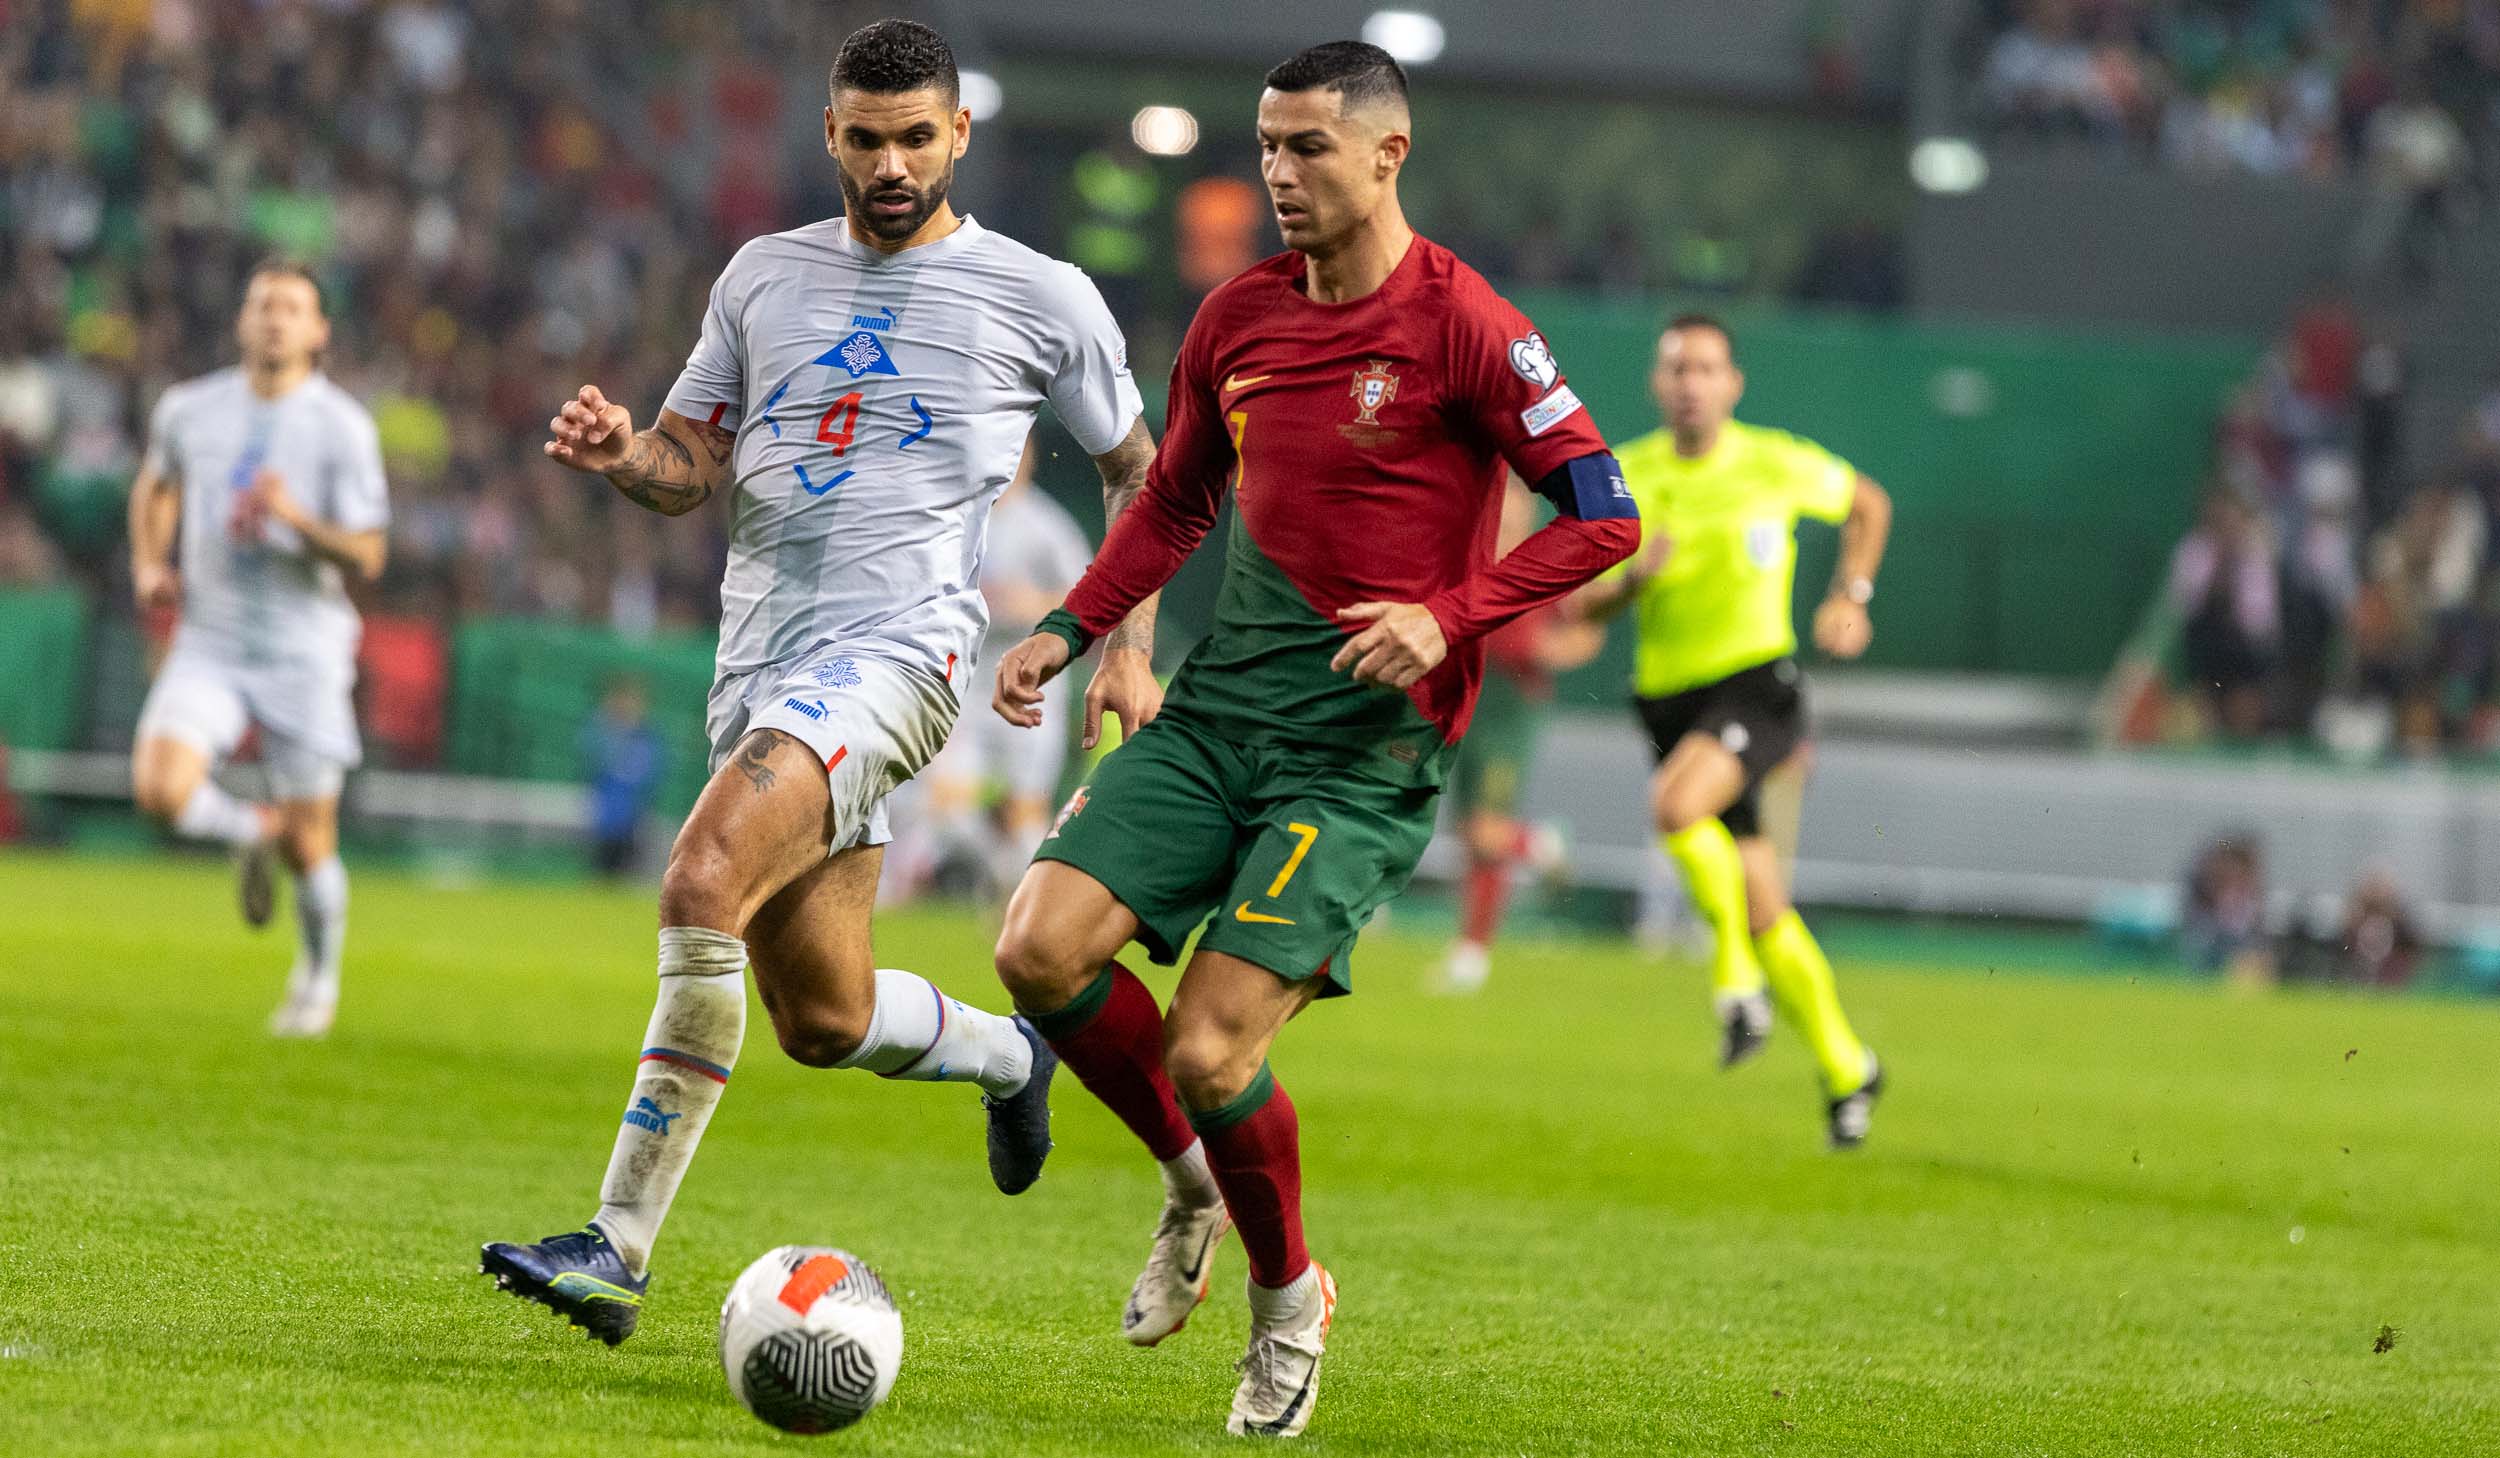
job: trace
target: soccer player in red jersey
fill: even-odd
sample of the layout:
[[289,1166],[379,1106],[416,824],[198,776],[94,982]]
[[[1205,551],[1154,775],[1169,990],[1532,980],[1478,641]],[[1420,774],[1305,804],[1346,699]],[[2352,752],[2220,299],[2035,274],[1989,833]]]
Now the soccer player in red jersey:
[[[1296,1111],[1266,1063],[1274,1036],[1316,997],[1351,991],[1353,943],[1374,909],[1403,888],[1431,833],[1436,796],[1474,707],[1487,633],[1571,592],[1635,550],[1639,520],[1610,453],[1534,327],[1469,267],[1407,226],[1396,188],[1412,139],[1403,70],[1380,48],[1341,41],[1307,50],[1268,74],[1257,117],[1265,180],[1288,249],[1211,293],[1184,339],[1169,398],[1166,433],[1145,487],[1066,602],[1001,662],[993,706],[1011,721],[1036,726],[1041,686],[1166,582],[1215,525],[1229,490],[1237,508],[1214,625],[1177,674],[1159,716],[1110,756],[1064,810],[1012,900],[996,958],[1000,975],[1037,1031],[1161,1161],[1168,1195],[1152,1254],[1122,1317],[1127,1339],[1149,1346],[1178,1330],[1207,1290],[1210,1257],[1230,1221],[1249,1255],[1252,1331],[1228,1430],[1291,1437],[1309,1421],[1336,1286],[1303,1245]],[[1506,466],[1556,503],[1558,518],[1495,561]],[[1206,924],[1167,1011],[1116,958],[1132,939],[1165,965]]]

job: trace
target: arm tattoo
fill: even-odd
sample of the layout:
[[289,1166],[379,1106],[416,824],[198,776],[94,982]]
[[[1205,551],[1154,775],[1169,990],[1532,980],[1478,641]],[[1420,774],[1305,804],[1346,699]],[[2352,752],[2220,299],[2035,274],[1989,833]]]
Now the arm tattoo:
[[[1108,454],[1094,458],[1103,480],[1106,531],[1144,490],[1155,455],[1155,445],[1142,418],[1133,426],[1129,435]],[[1159,592],[1142,600],[1106,639],[1106,651],[1128,649],[1152,653]]]
[[760,793],[770,790],[778,776],[769,763],[779,741],[771,734],[759,733],[750,736],[739,746],[731,765],[746,777],[755,791]]
[[713,494],[721,468],[726,465],[735,438],[731,433],[712,426],[689,422],[690,431],[703,450],[708,462],[699,464],[693,451],[679,434],[658,423],[637,433],[627,455],[606,477],[622,495],[643,507],[670,516],[682,515],[702,505]]

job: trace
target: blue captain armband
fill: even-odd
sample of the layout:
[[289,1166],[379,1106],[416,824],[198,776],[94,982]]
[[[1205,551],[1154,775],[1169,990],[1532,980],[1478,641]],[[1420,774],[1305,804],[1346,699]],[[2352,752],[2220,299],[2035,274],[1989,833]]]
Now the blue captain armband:
[[1611,452],[1600,451],[1574,458],[1536,482],[1533,489],[1552,503],[1561,514],[1583,520],[1638,519],[1638,509],[1619,464]]

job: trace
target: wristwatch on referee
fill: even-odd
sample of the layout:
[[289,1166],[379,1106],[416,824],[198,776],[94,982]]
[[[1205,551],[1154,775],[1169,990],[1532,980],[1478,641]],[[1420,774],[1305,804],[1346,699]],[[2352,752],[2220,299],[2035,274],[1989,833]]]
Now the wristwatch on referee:
[[1853,604],[1863,607],[1870,604],[1875,594],[1875,584],[1871,578],[1861,576],[1850,579],[1840,587],[1838,595]]

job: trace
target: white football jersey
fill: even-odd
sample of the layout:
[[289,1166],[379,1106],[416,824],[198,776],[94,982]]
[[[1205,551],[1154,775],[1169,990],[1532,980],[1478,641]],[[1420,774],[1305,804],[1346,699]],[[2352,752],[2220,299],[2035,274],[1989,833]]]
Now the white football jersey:
[[310,554],[293,528],[267,521],[249,538],[236,534],[235,508],[260,470],[275,471],[292,497],[315,517],[351,531],[379,530],[388,524],[387,488],[376,429],[363,405],[318,372],[278,400],[259,397],[241,368],[229,368],[173,386],[162,395],[152,415],[146,461],[180,488],[181,618],[177,643],[237,664],[334,667],[352,663],[362,628],[337,566]]
[[715,283],[700,340],[665,403],[670,410],[736,431],[733,515],[717,666],[724,677],[781,661],[823,642],[878,645],[961,686],[978,657],[987,618],[978,585],[991,504],[1015,473],[1035,415],[1045,401],[1088,454],[1108,453],[1143,413],[1121,333],[1084,273],[964,219],[945,239],[887,256],[857,242],[839,217],[747,243]]
[[[1087,536],[1067,510],[1037,486],[1029,486],[1011,496],[1002,497],[991,512],[990,545],[978,577],[988,599],[1035,594],[1055,603],[1071,590],[1090,564],[1093,553]],[[1040,614],[1003,614],[993,602],[985,655],[992,660],[1031,635]]]

